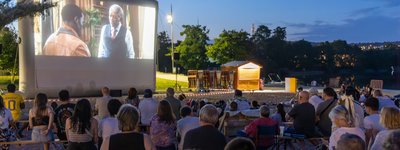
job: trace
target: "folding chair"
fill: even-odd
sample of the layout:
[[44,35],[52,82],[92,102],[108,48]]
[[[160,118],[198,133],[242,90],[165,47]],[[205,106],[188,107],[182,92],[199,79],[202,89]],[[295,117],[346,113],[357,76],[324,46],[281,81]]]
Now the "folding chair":
[[276,138],[277,128],[276,126],[257,126],[257,134],[255,138],[255,143],[257,147],[257,149],[266,149],[275,147]]

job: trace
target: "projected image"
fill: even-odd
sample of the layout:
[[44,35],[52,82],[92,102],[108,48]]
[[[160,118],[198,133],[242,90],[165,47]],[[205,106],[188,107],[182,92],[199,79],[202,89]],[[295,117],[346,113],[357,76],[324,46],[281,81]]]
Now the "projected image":
[[141,59],[154,59],[156,9],[153,7],[107,1],[95,0],[88,4],[85,0],[77,0],[72,3],[61,2],[57,7],[52,9],[50,15],[35,20],[35,27],[39,29],[35,31],[35,39],[40,39],[35,41],[35,55],[58,56],[89,57],[100,58],[118,58]]

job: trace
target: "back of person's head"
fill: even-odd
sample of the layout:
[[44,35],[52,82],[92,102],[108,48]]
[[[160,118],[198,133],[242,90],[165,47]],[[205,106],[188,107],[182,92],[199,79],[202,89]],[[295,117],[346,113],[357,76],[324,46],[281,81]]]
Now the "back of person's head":
[[69,92],[66,90],[61,90],[58,94],[60,101],[68,101],[70,98]]
[[174,96],[175,93],[173,88],[169,87],[170,88],[167,88],[166,92],[167,96]]
[[309,101],[310,96],[309,92],[305,91],[301,91],[300,93],[299,91],[299,101],[300,103],[304,103]]
[[299,92],[303,91],[303,87],[300,87],[296,90]]
[[199,105],[200,109],[206,105],[206,102],[203,100],[202,99],[199,103]]
[[282,121],[284,122],[287,120],[285,119],[286,113],[284,109],[284,105],[280,103],[277,105],[277,111],[281,116]]
[[267,119],[270,115],[270,110],[268,106],[264,105],[260,107],[260,113],[261,117],[266,117]]
[[163,101],[160,101],[158,105],[157,114],[159,118],[160,123],[161,122],[165,122],[169,124],[173,123],[175,121],[175,117],[172,111],[172,110],[171,106],[169,102],[165,100],[161,100]]
[[128,99],[132,99],[136,98],[138,93],[136,89],[137,88],[133,88],[133,87],[129,89],[128,94]]
[[107,96],[110,95],[110,89],[107,87],[103,87],[101,90],[103,96]]
[[51,106],[54,111],[58,106],[58,104],[57,103],[53,101],[50,106]]
[[36,111],[36,117],[39,118],[44,114],[45,110],[46,112],[47,106],[48,98],[46,94],[42,93],[38,93],[35,98],[34,103],[34,105],[33,109],[35,113]]
[[312,95],[318,95],[318,93],[319,93],[317,88],[313,87],[309,90],[309,93]]
[[122,104],[118,99],[112,99],[108,102],[107,107],[107,108],[110,114],[110,116],[114,117],[118,112],[118,111]]
[[345,94],[346,96],[350,96],[354,95],[355,91],[355,88],[351,86],[349,86],[345,88]]
[[186,106],[182,107],[180,110],[180,114],[183,119],[185,117],[191,115],[192,111],[192,109],[190,107]]
[[394,130],[396,131],[391,132],[388,136],[384,142],[382,147],[383,149],[384,150],[400,150],[400,130]]
[[323,92],[326,96],[333,97],[335,99],[337,99],[337,95],[334,89],[329,87],[325,88],[324,88]]
[[16,90],[16,86],[13,84],[8,84],[7,87],[7,91],[10,93],[14,93]]
[[224,150],[256,150],[256,146],[255,145],[250,139],[242,137],[238,137],[233,139],[225,146]]
[[81,19],[79,18],[83,17],[82,11],[79,7],[74,4],[68,4],[64,6],[61,11],[61,16],[63,21],[66,22],[74,21],[76,19]]
[[151,98],[153,95],[153,93],[151,89],[145,89],[144,92],[144,96],[142,97],[147,98]]
[[351,117],[350,113],[348,111],[345,106],[341,105],[337,105],[337,106],[333,108],[329,114],[329,118],[332,120],[339,119],[337,120],[342,120],[347,123],[348,126],[350,127],[354,127],[354,121]]
[[365,106],[374,111],[378,111],[379,107],[379,103],[378,99],[373,97],[369,97],[364,103]]
[[133,106],[129,104],[126,104],[122,105],[117,114],[118,124],[119,129],[123,132],[126,131],[133,131],[135,130],[139,120],[139,112],[136,107]]
[[251,102],[251,106],[254,108],[258,108],[259,106],[258,101],[254,100]]
[[237,111],[238,109],[238,104],[237,103],[233,101],[233,102],[230,103],[230,111]]
[[238,97],[242,97],[242,91],[240,90],[235,90],[235,96]]
[[377,89],[375,91],[374,89],[373,96],[373,97],[377,97],[375,98],[382,96],[383,96],[383,94],[381,90]]
[[90,121],[92,117],[91,105],[88,99],[81,99],[76,103],[73,115],[72,115],[71,119],[73,131],[78,133],[81,134],[85,133],[85,131],[90,129],[91,125],[91,123]]
[[383,107],[383,110],[382,108],[381,113],[380,122],[383,126],[384,127],[388,129],[400,129],[400,110],[398,108],[388,107]]
[[336,150],[364,150],[366,149],[366,145],[363,139],[362,139],[358,136],[354,134],[352,134],[346,133],[342,135],[337,143],[337,145]]
[[199,115],[200,121],[206,123],[208,123],[214,125],[218,122],[218,111],[215,106],[211,104],[208,104],[206,105],[202,108],[201,109]]

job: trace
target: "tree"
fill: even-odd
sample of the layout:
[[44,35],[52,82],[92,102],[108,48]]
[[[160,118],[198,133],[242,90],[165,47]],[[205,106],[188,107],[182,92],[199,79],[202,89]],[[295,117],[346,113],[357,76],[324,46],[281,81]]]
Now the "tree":
[[208,35],[209,31],[206,27],[207,26],[195,25],[183,25],[184,31],[180,33],[181,36],[185,36],[185,39],[176,47],[176,51],[180,53],[180,59],[178,63],[186,70],[195,69],[195,70],[202,69],[206,69],[209,63],[209,60],[205,53],[206,53],[206,48],[207,42],[209,39]]
[[251,40],[253,43],[259,47],[262,47],[263,43],[266,42],[271,35],[271,31],[268,27],[264,25],[260,25],[256,30],[254,34],[252,35]]
[[171,40],[168,35],[166,31],[163,31],[158,34],[159,45],[158,54],[158,71],[172,72],[171,63],[172,63],[171,58],[170,52],[171,44]]
[[274,33],[272,37],[276,39],[283,40],[287,39],[286,38],[286,27],[281,27],[279,26],[275,28],[273,32]]
[[4,28],[6,25],[11,23],[15,20],[21,17],[36,15],[37,14],[42,13],[47,9],[56,6],[56,3],[51,3],[47,2],[45,3],[33,2],[33,0],[23,0],[15,5],[14,6],[13,0],[3,0],[5,1],[0,2],[0,29]]
[[219,38],[216,38],[214,44],[206,47],[207,49],[207,56],[214,60],[219,64],[223,64],[229,62],[229,61],[240,60],[245,60],[249,54],[251,43],[247,32],[240,30],[242,31],[236,31],[232,30],[228,31],[224,30],[223,31],[219,36]]
[[17,56],[16,57],[17,47],[18,46],[16,40],[17,36],[13,28],[6,27],[0,30],[0,44],[4,45],[3,46],[3,50],[1,54],[0,55],[0,70],[4,70],[11,74],[16,74],[16,72],[12,72],[14,65],[15,60]]

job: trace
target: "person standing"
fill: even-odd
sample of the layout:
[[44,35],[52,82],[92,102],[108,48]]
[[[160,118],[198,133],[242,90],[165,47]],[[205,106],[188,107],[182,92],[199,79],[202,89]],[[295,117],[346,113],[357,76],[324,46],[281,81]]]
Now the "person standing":
[[114,58],[122,58],[126,57],[131,59],[135,58],[135,54],[133,44],[133,40],[131,31],[127,28],[122,25],[122,22],[124,17],[124,13],[122,8],[119,5],[115,4],[109,8],[109,20],[110,24],[104,25],[101,30],[99,46],[98,53],[98,57],[101,58],[113,57]]
[[108,116],[109,116],[109,112],[107,108],[108,102],[113,98],[110,95],[110,89],[107,87],[103,87],[101,90],[103,96],[102,97],[102,98],[96,100],[95,109],[98,113],[96,119],[99,121]]
[[166,93],[167,97],[164,99],[168,102],[169,102],[172,108],[173,113],[178,121],[180,118],[181,101],[175,98],[174,95],[175,93],[173,88],[167,88]]
[[146,126],[150,125],[151,118],[157,113],[158,101],[153,98],[152,96],[153,94],[151,90],[150,89],[146,89],[144,92],[144,98],[139,105],[141,124]]
[[329,137],[331,135],[332,129],[332,122],[329,117],[329,114],[332,109],[336,106],[338,101],[337,99],[337,95],[333,88],[328,87],[323,90],[322,97],[324,101],[325,102],[320,103],[317,108],[316,115],[317,121],[316,119],[316,124],[320,133],[325,137]]
[[[48,100],[47,95],[43,93],[40,93],[36,95],[33,108],[29,110],[29,125],[32,130],[32,141],[37,142],[47,142],[52,141],[54,140],[54,136],[52,131],[52,127],[54,118],[54,114],[52,108],[48,106],[47,105]],[[44,149],[44,150],[48,150],[49,148],[49,143],[45,143],[44,145],[43,143]]]
[[83,42],[80,38],[83,25],[84,16],[82,11],[79,7],[74,4],[67,4],[62,8],[61,12],[61,16],[63,23],[61,27],[47,39],[43,48],[43,55],[62,56],[71,56],[90,57],[91,55],[88,47],[85,42]]
[[[0,136],[0,142],[8,142],[13,139],[11,139],[14,133],[9,129],[9,125],[13,123],[13,120],[12,115],[9,109],[5,108],[3,99],[0,95]],[[10,145],[6,144],[1,145],[0,143],[0,148],[3,150],[8,150]]]
[[65,130],[65,124],[66,120],[72,116],[75,106],[75,104],[71,103],[70,100],[69,92],[66,90],[62,90],[57,94],[59,95],[59,99],[61,102],[61,103],[55,110],[55,122],[58,130],[57,133],[57,137],[61,140],[67,140]]

